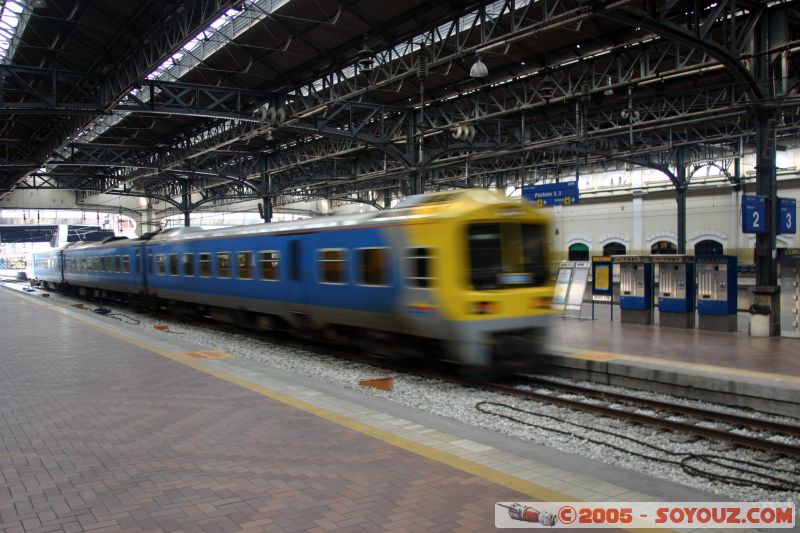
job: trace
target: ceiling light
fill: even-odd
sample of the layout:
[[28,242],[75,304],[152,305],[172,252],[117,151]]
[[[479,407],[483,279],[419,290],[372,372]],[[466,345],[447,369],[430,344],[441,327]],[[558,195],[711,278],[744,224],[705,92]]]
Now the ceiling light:
[[46,0],[31,0],[30,6],[34,9],[43,9],[47,7],[47,3]]
[[605,90],[604,89],[603,94],[606,96],[611,96],[615,93],[612,87],[612,81],[610,76],[607,77],[607,82]]
[[488,76],[488,68],[481,60],[479,56],[475,62],[472,66],[469,73],[470,77],[475,78],[484,78]]

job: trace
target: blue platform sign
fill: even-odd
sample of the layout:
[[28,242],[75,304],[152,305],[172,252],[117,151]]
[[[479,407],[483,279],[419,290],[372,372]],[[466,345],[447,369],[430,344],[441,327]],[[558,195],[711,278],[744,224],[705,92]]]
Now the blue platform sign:
[[782,234],[795,234],[797,231],[796,214],[797,216],[796,201],[794,198],[778,198],[778,216],[777,233]]
[[757,195],[746,195],[742,197],[742,229],[743,233],[763,233],[767,231],[766,224],[766,197]]
[[579,190],[577,180],[562,182],[528,186],[524,186],[522,192],[522,197],[534,203],[538,206],[569,205],[579,203]]

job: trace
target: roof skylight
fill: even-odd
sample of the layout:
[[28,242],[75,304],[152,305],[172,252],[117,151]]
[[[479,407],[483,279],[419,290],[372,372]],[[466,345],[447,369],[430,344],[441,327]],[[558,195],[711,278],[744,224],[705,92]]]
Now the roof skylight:
[[23,4],[23,0],[2,0],[2,4],[0,4],[0,62],[6,63],[8,53],[18,34],[18,27],[20,23],[20,19],[26,8]]

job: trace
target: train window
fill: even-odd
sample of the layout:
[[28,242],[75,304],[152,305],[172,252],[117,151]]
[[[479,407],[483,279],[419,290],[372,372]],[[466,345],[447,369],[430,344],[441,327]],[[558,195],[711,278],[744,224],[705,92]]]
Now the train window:
[[121,256],[115,256],[115,272],[120,273],[121,271],[121,265],[122,261],[121,260]]
[[147,262],[148,268],[148,272],[149,274],[153,274],[153,266],[154,262],[153,257],[151,253],[148,253],[149,260],[148,258]]
[[347,282],[346,270],[347,262],[345,249],[323,249],[318,251],[318,262],[320,265],[320,273],[319,278],[321,283],[342,284]]
[[106,270],[106,258],[107,257],[104,256],[100,257],[100,270],[101,272],[105,272]]
[[183,255],[184,276],[194,276],[194,269],[193,254],[187,253]]
[[136,273],[140,272],[141,262],[141,254],[139,250],[136,250],[135,255],[135,271]]
[[237,252],[237,277],[241,279],[253,279],[253,252]]
[[216,254],[217,260],[217,276],[220,278],[231,278],[230,253],[226,252],[219,252]]
[[503,223],[480,223],[469,225],[467,235],[469,259],[468,281],[474,290],[490,290],[504,288],[526,287],[544,284],[548,273],[544,254],[545,244],[544,226],[533,224]]
[[130,273],[130,256],[126,255],[124,255],[123,257],[122,255],[123,268],[123,272],[126,273]]
[[179,256],[176,254],[170,254],[169,257],[169,274],[175,276],[180,275]]
[[92,270],[96,272],[100,271],[99,270],[99,258],[98,256],[94,256],[92,259]]
[[523,257],[525,272],[532,274],[532,285],[539,286],[546,284],[549,277],[549,268],[545,254],[546,246],[545,226],[534,224],[522,224]]
[[359,260],[358,264],[359,268],[359,283],[364,285],[377,286],[386,286],[388,281],[387,269],[388,265],[388,248],[365,248],[358,250]]
[[279,251],[261,251],[259,254],[259,265],[260,279],[265,280],[279,280]]
[[211,277],[212,273],[211,264],[211,257],[210,253],[200,253],[198,258],[199,268],[199,275],[202,277]]
[[165,275],[166,269],[166,259],[165,255],[157,255],[156,260],[157,270],[157,274],[160,275]]
[[434,258],[431,248],[408,248],[406,251],[407,272],[406,279],[410,287],[425,288],[429,288],[432,284],[433,280],[431,264]]

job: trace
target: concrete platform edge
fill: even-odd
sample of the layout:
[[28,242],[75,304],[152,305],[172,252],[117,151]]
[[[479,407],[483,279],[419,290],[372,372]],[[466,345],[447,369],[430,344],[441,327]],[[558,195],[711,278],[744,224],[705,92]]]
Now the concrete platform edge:
[[780,415],[795,416],[800,412],[800,387],[791,379],[776,375],[774,379],[762,377],[757,373],[727,371],[724,367],[705,368],[709,365],[692,365],[680,362],[641,361],[628,359],[610,354],[608,360],[599,360],[591,354],[573,353],[565,351],[557,351],[542,357],[542,370],[563,376],[606,384],[670,394],[675,396],[752,409]]

